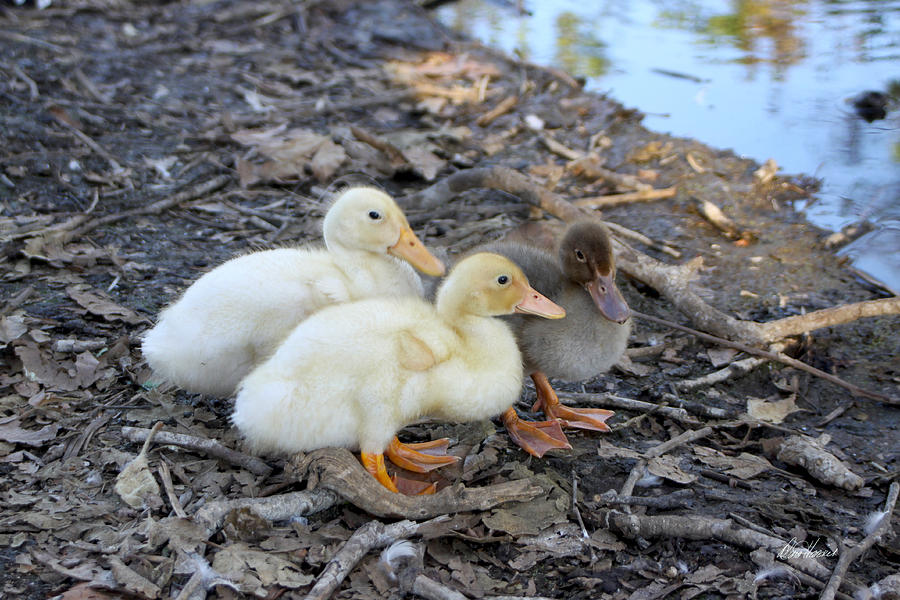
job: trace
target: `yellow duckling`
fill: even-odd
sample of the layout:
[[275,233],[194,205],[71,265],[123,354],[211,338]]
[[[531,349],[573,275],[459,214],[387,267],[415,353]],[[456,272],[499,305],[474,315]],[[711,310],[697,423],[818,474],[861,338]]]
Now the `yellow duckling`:
[[256,252],[234,258],[201,277],[185,291],[180,299],[161,313],[158,324],[145,335],[142,350],[154,373],[189,391],[224,397],[233,394],[238,384],[257,364],[268,357],[295,326],[319,309],[332,304],[379,296],[422,296],[422,282],[409,264],[430,275],[443,275],[445,266],[425,248],[412,231],[404,214],[389,196],[374,188],[356,187],[341,193],[324,217],[323,231],[326,248],[287,248]]
[[[396,431],[424,416],[458,422],[482,419],[500,414],[519,397],[523,374],[521,355],[509,326],[495,316],[517,312],[534,314],[553,319],[565,317],[565,311],[531,288],[523,272],[509,260],[493,253],[478,253],[459,262],[441,285],[434,306],[419,298],[378,298],[326,308],[301,323],[269,359],[249,374],[240,385],[232,421],[257,451],[303,452],[324,447],[360,448],[363,465],[389,490],[398,491],[385,469],[383,453],[396,463]],[[424,455],[423,462],[453,463],[454,457]],[[408,447],[398,464],[410,457],[416,462],[416,451]]]

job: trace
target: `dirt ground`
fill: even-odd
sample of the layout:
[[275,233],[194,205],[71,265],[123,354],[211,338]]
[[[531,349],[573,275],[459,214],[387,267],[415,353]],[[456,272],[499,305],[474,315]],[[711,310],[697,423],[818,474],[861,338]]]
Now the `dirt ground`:
[[[244,508],[203,529],[198,514],[225,501],[303,493],[313,481],[279,457],[265,457],[265,470],[159,440],[148,448],[149,474],[161,485],[134,508],[115,491],[116,477],[142,450],[123,428],[152,428],[213,440],[242,452],[241,442],[228,423],[231,400],[190,395],[154,381],[140,355],[140,337],[163,307],[200,274],[236,254],[252,249],[318,241],[323,204],[334,181],[375,183],[402,200],[462,169],[492,166],[513,168],[567,199],[675,187],[674,197],[605,207],[602,218],[651,238],[627,243],[668,264],[705,259],[694,285],[707,302],[731,316],[761,322],[890,294],[845,267],[793,205],[815,193],[814,180],[772,173],[731,153],[645,130],[638,113],[600,95],[583,93],[567,75],[512,60],[445,32],[425,11],[399,0],[356,2],[58,0],[48,10],[0,5],[0,282],[0,570],[4,596],[32,598],[260,596],[304,596],[349,537],[370,522],[396,523],[329,495],[326,509],[269,521]],[[557,386],[575,395],[568,401],[616,409],[611,434],[570,433],[573,450],[533,460],[511,443],[499,422],[409,427],[406,440],[451,436],[465,467],[445,470],[438,482],[476,490],[510,480],[538,485],[530,500],[455,514],[411,538],[418,556],[394,583],[384,573],[377,550],[367,553],[340,584],[337,598],[427,597],[672,598],[817,598],[842,553],[865,538],[900,472],[900,413],[897,406],[851,395],[845,388],[778,363],[750,364],[748,371],[705,384],[697,379],[748,357],[657,324],[636,319],[627,362],[592,381]],[[884,316],[811,332],[790,347],[792,356],[865,389],[896,398],[900,379],[898,317]],[[433,209],[404,203],[411,223],[425,243],[452,256],[527,224],[557,222],[508,193],[474,188]],[[900,571],[900,545],[887,519],[885,534],[851,564],[838,597],[846,598]],[[792,435],[817,440],[861,479],[838,486],[787,460],[784,450]],[[654,288],[620,272],[619,283],[632,308],[684,324],[692,321]],[[698,208],[705,200],[719,206],[738,226],[732,238],[708,223]],[[613,175],[586,177],[568,164],[591,151]],[[528,384],[518,409],[526,415],[535,392]],[[615,397],[651,403],[623,408]],[[507,112],[484,118],[508,97]],[[639,481],[619,496],[632,472]]]

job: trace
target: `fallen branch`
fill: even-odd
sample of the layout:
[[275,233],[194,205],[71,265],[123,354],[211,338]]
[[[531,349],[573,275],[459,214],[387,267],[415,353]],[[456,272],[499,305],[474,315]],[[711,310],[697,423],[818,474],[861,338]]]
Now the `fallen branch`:
[[900,493],[900,483],[895,482],[891,484],[885,503],[884,513],[878,526],[858,544],[849,549],[845,543],[842,543],[842,549],[840,557],[828,582],[819,600],[833,600],[850,565],[858,558],[873,546],[882,536],[888,532],[891,526],[892,515]]
[[327,448],[296,456],[292,461],[292,467],[298,479],[306,477],[319,488],[330,490],[359,508],[375,516],[416,520],[427,519],[440,515],[475,510],[485,510],[506,502],[531,500],[545,491],[531,479],[521,479],[481,488],[466,488],[460,483],[429,496],[408,496],[390,492],[363,469],[358,460],[347,449]]
[[864,485],[864,479],[851,471],[841,460],[825,449],[826,444],[831,440],[830,435],[824,434],[818,438],[800,435],[794,435],[781,442],[776,451],[776,458],[786,464],[801,467],[817,480],[825,484],[839,487],[851,492],[861,489]]
[[799,553],[781,552],[785,548],[790,548],[788,542],[776,537],[747,528],[736,527],[731,519],[719,519],[701,516],[663,515],[648,516],[609,511],[608,520],[612,528],[628,538],[682,538],[692,540],[716,540],[751,550],[765,549],[772,552],[782,560],[801,571],[824,581],[830,576],[829,570],[813,558]]
[[682,253],[665,244],[658,243],[645,235],[612,222],[605,222],[606,225],[613,233],[625,238],[631,239],[669,255],[675,258],[681,258]]
[[[266,476],[273,470],[263,461],[258,458],[247,455],[226,447],[214,440],[170,432],[161,431],[156,434],[154,439],[158,443],[172,445],[203,453],[214,458],[220,459],[246,469],[255,475]],[[122,428],[122,434],[126,439],[136,442],[142,442],[146,440],[151,430],[126,426]]]
[[414,594],[428,600],[469,600],[468,597],[424,575],[419,574],[415,579],[412,590]]
[[[737,319],[709,305],[691,289],[691,281],[702,266],[702,258],[698,257],[681,265],[668,265],[636,250],[616,238],[614,242],[617,261],[622,271],[656,289],[668,299],[701,330],[733,340],[743,340],[752,345],[758,346],[781,339],[785,336],[847,322],[856,318],[881,314],[900,314],[900,299],[896,298],[868,302],[858,308],[836,307],[829,312],[817,311],[803,317],[793,317],[768,323],[759,323]],[[567,222],[594,217],[591,212],[581,209],[514,170],[503,167],[465,169],[447,177],[428,188],[406,197],[401,201],[407,206],[433,208],[450,201],[457,195],[471,189],[486,188],[504,191]]]
[[652,186],[642,181],[634,175],[618,173],[602,167],[602,158],[594,152],[572,160],[566,167],[568,171],[588,179],[607,181],[620,188],[631,189],[641,192],[645,192],[653,190]]
[[373,520],[358,528],[330,560],[309,593],[305,596],[305,600],[327,600],[368,552],[374,549],[385,547],[397,541],[414,536],[423,528],[448,519],[443,515],[422,523],[406,520],[388,525]]
[[694,490],[690,489],[679,490],[672,493],[654,497],[648,496],[619,495],[613,488],[604,493],[594,496],[594,501],[600,504],[609,505],[645,506],[660,510],[669,510],[681,508],[689,508],[696,498]]
[[689,391],[711,386],[729,379],[747,374],[768,361],[768,359],[759,357],[750,357],[732,363],[721,369],[700,377],[688,380],[677,381],[674,384],[677,389],[683,391]]
[[659,457],[673,449],[679,446],[705,437],[712,433],[713,428],[708,426],[698,430],[689,430],[665,442],[663,442],[651,448],[644,453],[643,457],[635,463],[618,496],[631,496],[636,484],[642,477],[650,459]]
[[295,517],[311,515],[327,509],[340,501],[340,497],[327,489],[317,489],[261,498],[242,498],[230,500],[220,500],[207,503],[194,514],[193,520],[205,529],[210,536],[222,526],[224,519],[231,511],[246,508],[268,521],[284,521]]
[[900,400],[866,390],[837,377],[792,358],[781,352],[771,352],[701,332],[654,316],[648,315],[632,310],[632,315],[642,319],[664,325],[688,333],[705,340],[736,349],[790,366],[809,373],[849,390],[853,395],[870,398],[890,405],[900,405]]
[[677,188],[674,186],[668,188],[656,189],[652,188],[650,189],[633,192],[581,198],[572,202],[573,205],[583,208],[590,209],[602,209],[639,202],[645,202],[674,197],[677,193]]
[[864,318],[900,314],[900,296],[866,301],[824,309],[797,316],[788,317],[766,323],[759,324],[763,340],[769,342],[827,327],[848,323]]
[[707,200],[702,200],[698,198],[694,198],[696,204],[700,215],[720,231],[728,238],[734,240],[742,238],[748,240],[753,238],[750,234],[742,231],[717,205]]
[[517,95],[510,95],[502,100],[492,109],[482,115],[476,120],[476,124],[481,127],[486,127],[499,117],[507,113],[514,108],[518,101]]

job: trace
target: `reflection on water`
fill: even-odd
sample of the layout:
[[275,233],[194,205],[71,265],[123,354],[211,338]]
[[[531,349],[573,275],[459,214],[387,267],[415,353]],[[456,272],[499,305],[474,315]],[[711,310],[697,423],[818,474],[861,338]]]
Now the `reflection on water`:
[[784,172],[807,173],[824,179],[822,191],[805,209],[812,222],[833,230],[865,218],[878,227],[844,250],[858,266],[900,291],[900,107],[895,99],[886,119],[868,123],[858,118],[848,100],[866,90],[887,91],[891,80],[900,78],[900,0],[612,0],[589,2],[570,0],[525,0],[524,7],[531,15],[517,13],[513,5],[487,0],[465,0],[438,8],[437,15],[447,25],[531,61],[559,66],[587,78],[589,89],[607,92],[614,98],[647,114],[644,123],[651,129],[694,138],[762,161],[774,157]]

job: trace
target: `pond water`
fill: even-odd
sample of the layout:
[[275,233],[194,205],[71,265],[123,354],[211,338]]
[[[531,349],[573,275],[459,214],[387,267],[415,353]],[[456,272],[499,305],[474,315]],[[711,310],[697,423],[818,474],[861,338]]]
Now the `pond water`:
[[855,266],[900,292],[900,102],[890,101],[887,118],[869,123],[857,116],[850,100],[868,89],[887,93],[892,81],[900,81],[900,0],[612,0],[589,2],[570,0],[524,0],[521,13],[512,1],[461,0],[435,9],[436,16],[446,25],[483,42],[537,63],[557,66],[586,79],[588,89],[606,92],[613,98],[646,114],[644,125],[653,130],[694,138],[715,147],[728,148],[761,162],[773,157],[784,173],[804,173],[823,179],[821,191],[802,208],[813,223],[832,230],[866,219],[876,228],[840,251],[852,257]]

